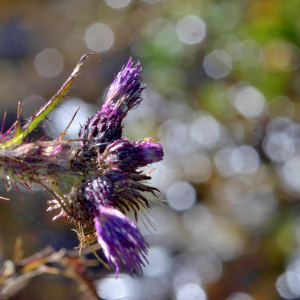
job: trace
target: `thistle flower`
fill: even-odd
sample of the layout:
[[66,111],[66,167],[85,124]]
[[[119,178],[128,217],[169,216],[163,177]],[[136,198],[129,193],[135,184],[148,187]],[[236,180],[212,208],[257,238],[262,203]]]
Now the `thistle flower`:
[[[32,182],[42,185],[55,198],[47,202],[51,205],[48,210],[60,209],[60,213],[52,219],[64,216],[69,222],[74,222],[77,228],[87,225],[91,225],[95,227],[94,238],[102,248],[109,263],[116,268],[116,276],[118,275],[121,261],[132,275],[134,268],[141,272],[141,267],[146,259],[147,245],[135,223],[147,216],[152,206],[160,203],[156,200],[150,199],[148,195],[156,197],[159,190],[144,183],[152,178],[147,174],[143,174],[140,168],[162,160],[164,154],[162,147],[154,138],[146,138],[137,142],[129,141],[122,137],[122,121],[129,111],[138,106],[143,99],[141,94],[145,87],[141,87],[140,64],[133,65],[131,58],[118,74],[109,89],[106,100],[102,108],[79,129],[79,140],[62,140],[67,129],[56,139],[51,142],[24,143],[24,137],[53,109],[66,93],[77,74],[83,61],[89,54],[83,56],[68,80],[51,100],[42,108],[22,127],[20,123],[21,110],[19,105],[17,122],[0,137],[0,176],[8,179],[9,183],[16,188],[19,183],[30,190]],[[88,245],[87,239],[88,235],[84,235],[81,230],[77,232],[81,240],[81,248]]]
[[139,167],[143,167],[156,162],[162,160],[163,156],[163,152],[161,144],[152,142],[156,139],[147,139],[143,141],[133,142],[135,141],[128,141],[125,139],[119,139],[107,146],[102,156],[101,157],[102,161],[109,165],[117,166],[121,169],[126,170],[134,170]]
[[[138,106],[143,99],[141,94],[145,87],[139,87],[142,80],[140,76],[141,69],[139,69],[140,63],[137,63],[134,67],[131,57],[126,66],[122,68],[122,69],[114,80],[109,89],[106,100],[101,110],[97,112],[94,116],[85,123],[79,131],[79,138],[91,140],[99,146],[101,152],[104,150],[107,144],[121,138],[122,134],[122,119],[126,116],[128,111]],[[87,145],[87,142],[82,143]]]
[[147,248],[148,246],[134,222],[116,209],[103,207],[100,207],[99,211],[99,215],[95,220],[95,226],[97,233],[98,244],[100,244],[109,263],[113,263],[116,268],[116,276],[118,275],[120,268],[120,264],[119,260],[121,260],[132,275],[132,269],[135,268],[139,271],[143,271],[140,266],[144,264],[141,257],[146,261]]

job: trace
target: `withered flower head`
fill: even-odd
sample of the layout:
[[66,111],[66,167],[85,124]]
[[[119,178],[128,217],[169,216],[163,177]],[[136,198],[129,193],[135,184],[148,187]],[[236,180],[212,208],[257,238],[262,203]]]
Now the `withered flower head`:
[[[10,184],[16,188],[20,185],[30,189],[33,182],[41,185],[50,192],[54,199],[49,201],[50,206],[48,210],[60,209],[60,213],[53,218],[63,217],[76,224],[76,229],[88,225],[95,227],[94,239],[98,241],[109,263],[115,267],[117,277],[122,261],[132,276],[134,269],[141,271],[141,267],[146,260],[147,245],[138,228],[136,222],[151,210],[152,206],[160,203],[157,199],[159,190],[144,183],[152,178],[148,174],[144,174],[139,168],[162,160],[164,154],[161,144],[157,142],[155,138],[147,138],[137,141],[129,141],[122,137],[122,121],[129,111],[137,107],[143,99],[141,94],[145,87],[141,87],[140,63],[133,65],[131,58],[118,74],[111,85],[105,102],[102,108],[80,128],[78,140],[62,140],[67,129],[54,141],[25,143],[24,139],[37,125],[57,104],[65,95],[77,74],[83,61],[90,54],[84,55],[70,77],[54,97],[29,120],[24,126],[20,125],[21,108],[19,106],[18,121],[5,133],[1,132],[0,141],[0,176],[8,180]],[[85,240],[85,236],[78,232],[82,245],[89,245]]]

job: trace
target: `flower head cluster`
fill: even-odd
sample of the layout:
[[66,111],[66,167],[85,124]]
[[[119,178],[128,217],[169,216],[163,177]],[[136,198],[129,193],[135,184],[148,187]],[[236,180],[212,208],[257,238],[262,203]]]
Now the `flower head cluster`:
[[[147,245],[137,227],[130,217],[134,217],[137,222],[140,214],[152,208],[147,198],[147,193],[154,194],[159,190],[143,183],[152,178],[142,173],[138,168],[163,160],[163,147],[153,138],[147,138],[136,142],[127,140],[122,137],[122,120],[127,115],[128,111],[138,106],[143,99],[141,95],[144,88],[140,86],[141,81],[139,63],[134,66],[130,58],[126,66],[121,70],[111,85],[105,102],[102,108],[79,129],[80,146],[77,155],[73,157],[72,164],[73,170],[82,172],[84,179],[80,185],[74,187],[69,195],[68,208],[72,216],[72,220],[94,225],[97,233],[97,239],[102,248],[107,259],[110,263],[115,265],[117,275],[120,268],[121,261],[132,274],[133,268],[140,270],[147,251]],[[60,214],[70,218],[63,209]]]
[[[78,140],[63,140],[66,130],[54,141],[40,141],[33,143],[25,143],[24,139],[37,125],[53,109],[66,93],[77,75],[80,67],[86,57],[91,54],[86,54],[81,59],[69,78],[59,91],[45,106],[35,113],[25,125],[21,126],[20,121],[21,110],[19,106],[17,121],[6,133],[0,133],[0,177],[8,179],[9,184],[16,188],[21,185],[30,190],[33,183],[41,184],[55,199],[48,202],[50,206],[48,210],[60,209],[60,213],[53,218],[63,217],[79,226],[92,225],[95,229],[94,239],[100,244],[109,263],[115,266],[117,276],[122,262],[132,275],[134,269],[140,270],[146,259],[147,245],[135,222],[149,212],[152,206],[159,203],[156,200],[158,189],[144,183],[152,178],[148,174],[143,174],[140,168],[162,160],[164,154],[161,144],[157,143],[155,138],[147,138],[137,141],[129,141],[122,136],[122,121],[129,111],[137,107],[143,99],[141,95],[145,87],[141,87],[140,64],[133,65],[131,58],[115,78],[109,89],[106,100],[102,108],[80,128]],[[80,231],[78,235],[81,239],[81,245],[86,245],[87,236]]]

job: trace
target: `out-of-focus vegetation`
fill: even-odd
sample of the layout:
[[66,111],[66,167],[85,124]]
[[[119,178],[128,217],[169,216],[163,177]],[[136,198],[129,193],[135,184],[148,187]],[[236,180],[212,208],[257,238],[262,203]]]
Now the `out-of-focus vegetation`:
[[[112,77],[130,57],[142,61],[146,100],[125,119],[125,136],[136,140],[145,136],[159,136],[165,150],[165,159],[153,167],[153,185],[159,187],[168,201],[169,213],[157,211],[157,230],[151,236],[145,228],[141,228],[150,246],[149,265],[144,270],[144,275],[138,275],[132,280],[125,271],[117,281],[105,268],[90,268],[90,275],[94,277],[100,297],[107,299],[172,299],[255,300],[298,299],[300,295],[300,128],[300,0],[233,0],[229,1],[195,0],[81,0],[37,1],[3,0],[0,4],[0,86],[1,116],[8,110],[6,127],[15,121],[18,100],[25,104],[23,115],[24,120],[56,92],[85,52],[95,52],[102,62],[92,58],[84,65],[69,96],[51,116],[52,123],[47,123],[35,133],[35,138],[44,134],[55,137],[66,127],[78,106],[83,105],[69,131],[69,137],[76,138],[79,126],[101,106]],[[25,255],[29,256],[49,244],[57,250],[63,247],[70,249],[78,244],[75,234],[64,220],[51,221],[52,213],[46,213],[48,194],[37,187],[34,195],[21,190],[23,201],[16,191],[7,192],[1,184],[1,196],[11,198],[10,202],[0,201],[0,262],[11,258],[17,236],[22,236]],[[83,299],[76,285],[71,281],[55,276],[35,278],[11,299]]]

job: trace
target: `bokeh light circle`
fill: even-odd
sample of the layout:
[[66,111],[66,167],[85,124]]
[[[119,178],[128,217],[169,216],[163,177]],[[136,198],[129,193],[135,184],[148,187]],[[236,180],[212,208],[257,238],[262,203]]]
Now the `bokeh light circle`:
[[241,89],[237,94],[235,98],[234,105],[240,114],[246,117],[255,117],[261,114],[265,106],[265,99],[263,95],[256,89],[252,87],[246,86]]
[[147,259],[149,263],[143,269],[143,273],[145,276],[154,277],[162,276],[163,274],[167,273],[170,267],[170,261],[168,253],[165,248],[157,247],[151,247],[148,252]]
[[172,208],[175,210],[180,211],[186,210],[190,208],[195,204],[196,200],[196,192],[194,188],[189,182],[183,181],[178,181],[176,182],[175,182],[168,188],[167,193],[167,199],[170,206]]
[[132,0],[105,0],[105,1],[110,7],[115,8],[117,9],[126,7],[127,6],[131,3]]
[[217,170],[222,176],[230,176],[234,174],[236,172],[233,166],[231,158],[236,149],[237,148],[231,147],[225,147],[221,149],[215,154],[214,160]]
[[256,171],[258,167],[259,163],[259,157],[257,152],[253,147],[247,146],[241,146],[233,152],[231,159],[231,161],[232,165],[236,172],[243,174],[248,174]]
[[193,138],[199,143],[206,146],[210,146],[214,145],[218,142],[220,138],[221,132],[220,126],[216,119],[211,116],[207,115],[200,115],[200,116],[194,119],[191,126],[191,133]]
[[214,50],[214,51],[210,53],[205,57],[204,62],[204,68],[207,74],[211,77],[218,79],[228,76],[231,71],[232,67],[232,60],[228,54],[225,51],[221,50]]
[[193,283],[189,283],[185,285],[178,290],[176,300],[188,300],[186,299],[193,300],[205,300],[207,299],[206,295],[204,291],[199,285]]
[[133,293],[133,289],[135,285],[133,278],[129,277],[128,274],[119,274],[119,277],[117,281],[115,278],[106,278],[99,281],[97,285],[97,291],[100,297],[104,299],[114,299],[129,298],[131,297]]
[[206,28],[205,24],[198,16],[188,15],[178,22],[176,27],[176,31],[179,39],[183,42],[187,44],[193,44],[200,43],[203,39],[205,36],[206,32]]
[[57,50],[48,48],[37,54],[34,64],[37,71],[41,76],[48,78],[56,76],[62,71],[63,67],[63,58],[59,52]]
[[114,36],[113,32],[109,26],[105,24],[101,23],[98,23],[93,25],[86,30],[85,36],[85,40],[88,47],[90,49],[96,52],[101,52],[109,50],[112,46],[114,42]]
[[283,176],[283,179],[286,185],[292,190],[296,192],[300,192],[300,156],[298,155],[294,156],[285,162],[283,166],[281,175]]
[[232,295],[225,300],[254,300],[250,295],[243,293],[236,293]]
[[[277,290],[281,297],[285,298],[286,299],[295,299],[299,297],[300,296],[296,294],[292,291],[290,286],[291,280],[295,279],[291,277],[289,273],[285,273],[280,276],[279,276],[277,280],[276,285]],[[298,279],[298,284],[300,283]]]
[[293,139],[286,134],[284,133],[275,133],[268,136],[267,137],[264,142],[263,146],[266,153],[272,160],[279,162],[285,161],[290,158],[294,153],[295,150],[294,143]]

